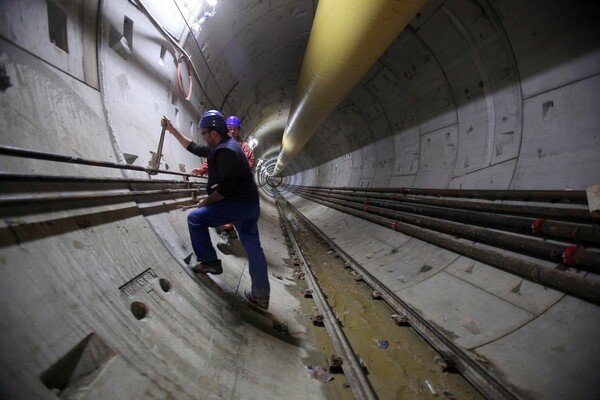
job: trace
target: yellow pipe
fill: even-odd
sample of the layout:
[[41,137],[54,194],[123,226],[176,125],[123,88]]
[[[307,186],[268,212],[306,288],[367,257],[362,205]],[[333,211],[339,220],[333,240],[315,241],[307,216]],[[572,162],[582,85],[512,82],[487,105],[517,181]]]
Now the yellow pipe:
[[318,4],[312,29],[286,127],[282,141],[282,148],[278,156],[277,164],[273,174],[279,174],[300,151],[327,117],[347,96],[354,87],[427,1],[423,0],[321,0]]

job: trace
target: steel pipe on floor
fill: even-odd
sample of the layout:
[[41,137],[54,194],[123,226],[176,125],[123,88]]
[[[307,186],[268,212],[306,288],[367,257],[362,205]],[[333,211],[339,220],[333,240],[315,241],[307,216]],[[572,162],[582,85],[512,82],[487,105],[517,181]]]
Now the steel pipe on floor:
[[408,188],[370,188],[348,187],[328,187],[304,186],[307,188],[314,188],[356,192],[375,193],[391,193],[399,195],[421,195],[426,196],[449,197],[470,198],[500,200],[511,200],[545,202],[567,202],[577,204],[587,204],[587,196],[585,191],[579,190],[506,190],[472,189],[450,189]]
[[[480,211],[511,215],[526,216],[534,218],[546,218],[555,219],[572,222],[592,222],[588,208],[565,208],[542,206],[537,206],[518,204],[508,204],[494,203],[487,201],[481,201],[471,200],[467,201],[448,199],[442,199],[423,196],[418,197],[413,195],[399,195],[391,193],[373,192],[360,192],[355,194],[368,198],[380,199],[394,201],[400,203],[407,203],[427,205],[476,211]],[[310,187],[311,191],[322,193],[340,194],[344,193],[348,195],[347,191],[315,187]],[[308,188],[308,187],[295,186],[289,185],[287,189],[292,190]]]
[[583,276],[553,268],[549,268],[533,262],[523,260],[507,254],[491,249],[465,242],[445,234],[439,233],[428,229],[399,222],[393,219],[372,214],[323,200],[314,200],[315,202],[339,211],[389,228],[473,259],[537,283],[600,305],[600,281],[587,279]]
[[430,206],[419,206],[402,204],[396,201],[373,199],[365,197],[313,191],[306,189],[298,189],[295,193],[303,193],[356,203],[366,206],[372,206],[415,214],[429,216],[434,218],[488,227],[525,234],[530,234],[588,245],[600,245],[600,229],[594,226],[550,221],[544,218],[532,218],[504,215],[499,215],[486,212],[477,212]]
[[389,218],[395,223],[399,221],[451,235],[457,236],[512,251],[556,262],[561,262],[574,267],[600,272],[600,253],[592,252],[582,248],[551,243],[521,236],[514,235],[488,229],[427,217],[419,216],[378,207],[366,207],[359,204],[333,199],[328,199],[322,196],[308,196],[299,194],[307,199],[324,201],[356,210],[360,210],[368,214],[374,214]]

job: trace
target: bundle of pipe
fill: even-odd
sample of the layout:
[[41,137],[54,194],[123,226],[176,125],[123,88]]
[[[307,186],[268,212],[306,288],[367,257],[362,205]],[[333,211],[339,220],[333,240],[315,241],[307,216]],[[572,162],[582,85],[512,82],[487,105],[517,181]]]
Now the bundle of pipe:
[[[596,273],[600,272],[600,228],[593,225],[590,215],[583,207],[586,202],[585,191],[525,191],[422,189],[333,188],[289,186],[290,191],[307,199],[410,235],[447,249],[470,257],[525,278],[600,304],[600,283],[595,283],[580,275],[565,270],[569,267],[573,267]],[[551,268],[493,249],[493,247],[549,261],[560,263],[559,268]],[[492,199],[511,200],[509,204],[501,204]],[[541,205],[545,203],[562,203],[561,207]],[[458,201],[452,198],[469,198],[469,201]],[[473,240],[478,245],[460,239]]]
[[200,182],[189,182],[191,175],[179,172],[75,157],[5,146],[0,146],[0,154],[9,156],[113,169],[130,170],[155,174],[166,174],[182,176],[183,180],[133,179],[120,178],[77,176],[64,176],[0,172],[0,215],[14,216],[19,215],[27,215],[54,211],[130,202],[144,203],[161,202],[156,206],[141,210],[144,215],[154,214],[195,204],[197,195],[206,194],[205,190],[199,187]]

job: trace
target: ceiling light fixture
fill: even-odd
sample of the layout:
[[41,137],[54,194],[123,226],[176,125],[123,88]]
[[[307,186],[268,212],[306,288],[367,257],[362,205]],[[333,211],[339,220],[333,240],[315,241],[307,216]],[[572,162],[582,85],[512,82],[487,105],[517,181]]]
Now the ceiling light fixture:
[[214,16],[216,12],[216,8],[217,0],[207,0],[207,5],[213,9],[209,11],[205,8],[202,16],[193,23],[192,23],[190,27],[194,36],[196,39],[201,29],[201,25],[209,18]]

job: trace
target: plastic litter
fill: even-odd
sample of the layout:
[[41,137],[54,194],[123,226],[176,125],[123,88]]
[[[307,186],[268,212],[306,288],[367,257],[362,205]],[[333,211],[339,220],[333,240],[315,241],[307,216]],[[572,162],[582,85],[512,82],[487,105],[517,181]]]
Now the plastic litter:
[[387,349],[389,346],[389,341],[384,339],[375,339],[375,344],[376,342],[377,346],[383,349]]
[[424,381],[425,385],[431,394],[436,397],[438,396],[438,392],[437,391],[433,385],[429,380],[426,380]]

